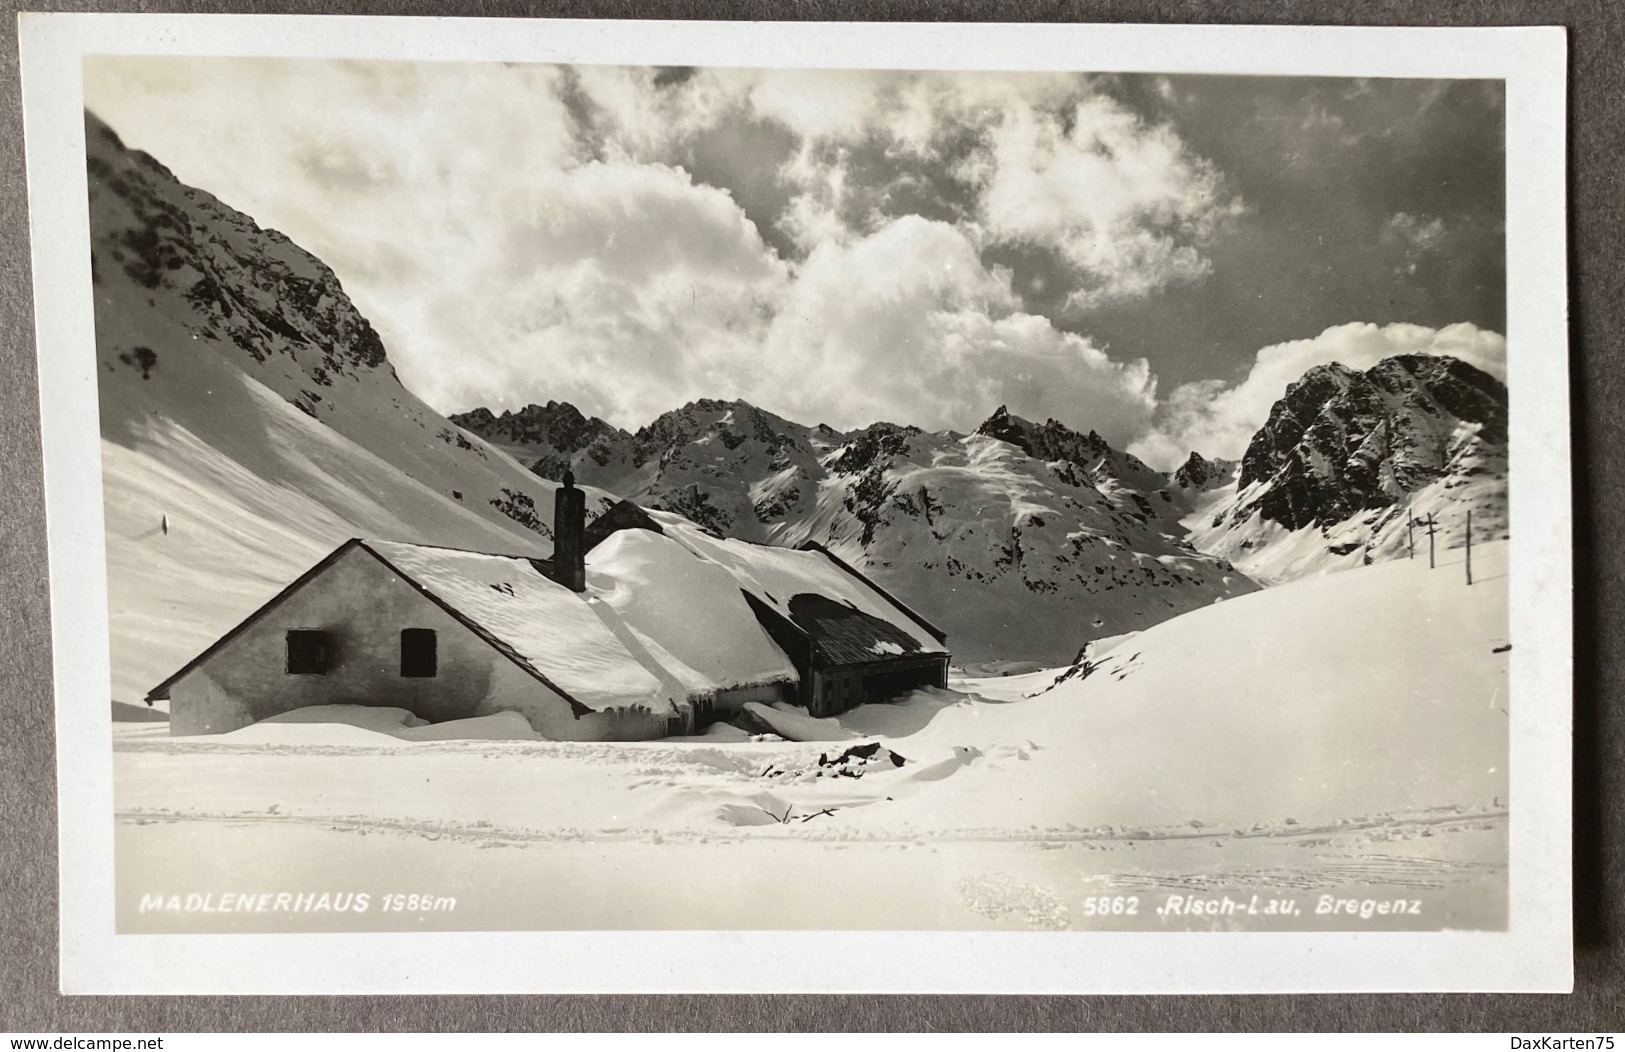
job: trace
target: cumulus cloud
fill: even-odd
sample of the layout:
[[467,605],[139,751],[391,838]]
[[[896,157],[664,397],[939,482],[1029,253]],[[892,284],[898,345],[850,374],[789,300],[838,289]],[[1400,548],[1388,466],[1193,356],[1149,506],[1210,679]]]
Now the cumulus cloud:
[[1336,362],[1362,371],[1389,357],[1402,354],[1445,355],[1459,358],[1505,381],[1506,342],[1504,336],[1464,322],[1436,329],[1402,322],[1383,326],[1367,323],[1351,323],[1328,328],[1316,337],[1275,344],[1259,350],[1245,379],[1233,384],[1215,379],[1179,385],[1157,408],[1154,430],[1134,443],[1131,450],[1151,464],[1170,469],[1194,450],[1210,457],[1238,458],[1290,384],[1313,366]]
[[[1167,126],[1150,121],[1083,76],[664,69],[108,57],[86,61],[86,102],[137,147],[325,259],[381,334],[404,382],[443,411],[561,398],[630,428],[694,397],[739,397],[798,419],[849,428],[884,420],[966,431],[1001,403],[1020,414],[1098,430],[1154,463],[1171,467],[1190,450],[1235,457],[1287,386],[1313,364],[1335,360],[1359,368],[1396,353],[1455,354],[1501,376],[1505,340],[1471,326],[1347,325],[1259,351],[1243,380],[1189,382],[1160,398],[1152,369],[1030,310],[997,260],[1000,247],[1036,245],[1059,262],[1037,277],[1066,290],[1055,298],[1079,313],[1205,278],[1212,266],[1205,249],[1243,209],[1222,175]],[[1450,231],[1433,215],[1400,211],[1385,222],[1382,239],[1407,254],[1431,253]]]
[[1156,385],[1144,360],[1119,363],[1080,336],[1058,330],[1048,319],[1022,312],[1007,273],[986,268],[968,234],[951,224],[908,215],[851,244],[825,243],[804,264],[769,332],[764,359],[765,397],[770,389],[791,414],[849,429],[884,418],[928,428],[971,429],[1002,402],[1025,415],[1083,420],[1121,442],[1149,425]]
[[656,88],[660,70],[569,70],[560,67],[118,57],[86,63],[86,102],[131,144],[159,156],[184,181],[211,191],[267,226],[279,229],[332,266],[360,310],[376,325],[403,381],[419,396],[445,410],[563,397],[588,410],[636,425],[671,407],[673,396],[708,394],[717,377],[757,349],[788,272],[726,190],[697,183],[682,169],[641,158],[662,148],[687,100],[712,99],[693,112],[721,114],[730,96],[709,81]]
[[562,397],[588,412],[636,426],[682,401],[733,387],[749,370],[788,278],[787,267],[762,241],[756,229],[723,190],[694,184],[686,172],[662,166],[594,162],[544,180],[504,233],[480,272],[468,276],[474,285],[503,289],[470,312],[461,287],[436,297],[429,308],[432,333],[449,352],[436,357],[450,367],[428,380],[431,403],[450,405],[488,404],[499,390],[505,405]]
[[[734,396],[848,427],[890,418],[932,427],[970,428],[1001,401],[1028,415],[1056,415],[1125,439],[1148,423],[1156,387],[1144,361],[1117,362],[1089,341],[1024,310],[1007,273],[984,265],[983,250],[1000,239],[1053,240],[1090,280],[1090,296],[1139,295],[1204,269],[1182,227],[1201,228],[1218,198],[1214,176],[1165,129],[1144,127],[1078,76],[529,66],[108,57],[86,63],[86,101],[134,146],[149,149],[188,181],[288,234],[331,265],[358,306],[377,326],[404,382],[428,402],[447,410],[558,397],[631,427],[691,397]],[[698,182],[685,166],[702,137],[741,121],[770,122],[789,131],[789,150],[766,171],[785,188],[770,223],[790,234],[801,254],[782,258],[730,189]],[[1097,181],[1096,194],[1078,193],[1077,179]]]
[[[934,73],[878,74],[859,77],[811,71],[790,82],[767,81],[753,89],[750,98],[794,98],[805,111],[778,105],[761,111],[795,128],[804,137],[801,150],[782,171],[798,192],[780,223],[805,248],[835,235],[871,232],[922,199],[916,185],[929,181],[937,204],[987,240],[1050,247],[1070,267],[1075,287],[1066,304],[1077,313],[1115,301],[1145,297],[1174,283],[1201,280],[1212,266],[1202,250],[1244,209],[1214,166],[1191,151],[1170,126],[1149,124],[1132,110],[1097,90],[1088,78],[1074,75],[969,76]],[[853,177],[867,158],[870,178]]]
[[1098,94],[1081,100],[1060,114],[1017,108],[994,130],[981,216],[993,237],[1055,246],[1084,279],[1068,300],[1071,307],[1084,310],[1117,299],[1142,297],[1172,283],[1201,279],[1212,266],[1199,250],[1227,220],[1240,212],[1240,202],[1226,195],[1218,171],[1191,154],[1169,126],[1147,127],[1131,110]]

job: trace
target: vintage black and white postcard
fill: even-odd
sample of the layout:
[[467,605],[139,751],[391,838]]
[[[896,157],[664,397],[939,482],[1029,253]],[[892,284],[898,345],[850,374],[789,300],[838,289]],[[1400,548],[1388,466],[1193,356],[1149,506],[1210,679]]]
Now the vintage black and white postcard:
[[1561,31],[578,22],[40,14],[22,22],[59,712],[63,985],[71,992],[653,991],[1194,991],[1569,988],[1569,540],[1563,54]]

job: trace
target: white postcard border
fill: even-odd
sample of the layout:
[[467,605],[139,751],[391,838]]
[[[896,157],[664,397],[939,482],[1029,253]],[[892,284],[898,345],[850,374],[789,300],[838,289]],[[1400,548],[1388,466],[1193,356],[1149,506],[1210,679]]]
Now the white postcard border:
[[[1565,32],[1555,28],[1460,29],[1203,26],[767,23],[28,13],[19,16],[36,304],[57,710],[62,989],[68,993],[613,993],[617,992],[1108,993],[1450,991],[1566,991],[1572,988],[1570,841],[1572,647],[1565,192]],[[405,934],[119,935],[114,931],[113,818],[107,600],[80,64],[84,54],[159,54],[827,68],[1069,70],[1320,76],[1504,78],[1507,83],[1508,384],[1511,395],[1511,803],[1510,931],[1503,933],[518,932]]]

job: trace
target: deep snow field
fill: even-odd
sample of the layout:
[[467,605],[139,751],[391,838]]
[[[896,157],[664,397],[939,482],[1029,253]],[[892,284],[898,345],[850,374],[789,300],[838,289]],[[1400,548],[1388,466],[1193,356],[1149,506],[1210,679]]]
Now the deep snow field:
[[[830,929],[1492,929],[1505,927],[1508,802],[1506,544],[1474,548],[1475,585],[1465,585],[1460,549],[1444,552],[1430,573],[1425,556],[1317,576],[1203,607],[1141,632],[1092,645],[1086,667],[954,680],[950,691],[927,691],[825,720],[760,709],[756,719],[802,741],[757,740],[729,726],[696,738],[629,744],[539,742],[521,718],[505,715],[427,726],[400,709],[304,710],[226,735],[173,739],[162,722],[114,724],[119,927],[124,931],[671,928]],[[140,909],[143,896],[367,893],[367,912],[221,912]],[[1407,903],[1404,913],[1316,913],[1321,897]],[[1260,910],[1209,915],[1166,911],[1172,895]],[[419,895],[418,909],[385,910],[391,894]],[[836,760],[849,747],[877,744],[871,756]],[[1295,903],[1298,913],[1268,915],[1269,903]]]

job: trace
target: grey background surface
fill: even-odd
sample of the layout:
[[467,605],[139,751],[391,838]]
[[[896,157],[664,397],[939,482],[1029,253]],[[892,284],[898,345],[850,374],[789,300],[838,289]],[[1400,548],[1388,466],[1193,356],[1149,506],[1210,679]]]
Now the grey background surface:
[[400,0],[313,2],[30,2],[27,10],[63,10],[799,20],[1188,22],[1409,25],[1561,24],[1570,28],[1570,218],[1572,377],[1576,517],[1575,856],[1576,992],[1570,996],[1402,995],[1211,997],[654,997],[61,997],[57,991],[56,799],[46,543],[42,497],[23,146],[17,75],[16,0],[7,0],[0,30],[0,711],[0,1032],[264,1030],[1480,1030],[1528,1032],[1600,1032],[1625,1029],[1625,947],[1621,935],[1625,746],[1620,680],[1625,673],[1625,550],[1605,523],[1625,513],[1625,442],[1619,441],[1625,368],[1618,344],[1625,306],[1621,259],[1625,254],[1625,4],[1612,0],[1064,0],[961,2],[921,0],[567,0],[563,2]]

